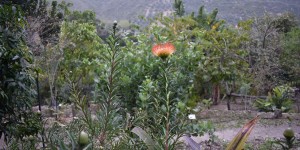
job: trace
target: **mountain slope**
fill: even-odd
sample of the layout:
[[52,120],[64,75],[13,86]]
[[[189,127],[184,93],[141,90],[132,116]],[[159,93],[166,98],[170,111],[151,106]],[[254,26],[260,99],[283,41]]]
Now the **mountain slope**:
[[[219,12],[218,17],[226,20],[230,23],[234,24],[241,20],[254,16],[261,16],[264,12],[279,13],[288,12],[286,11],[293,12],[300,19],[300,0],[183,0],[185,5],[186,12],[190,13],[191,11],[197,12],[200,6],[204,5],[208,12],[212,11],[214,8],[218,8]],[[106,22],[110,22],[113,20],[119,20],[124,19],[134,21],[135,23],[139,15],[149,17],[153,16],[158,13],[170,14],[173,10],[172,6],[174,0],[65,0],[74,4],[73,9],[80,10],[85,10],[90,9],[96,12],[98,18]]]

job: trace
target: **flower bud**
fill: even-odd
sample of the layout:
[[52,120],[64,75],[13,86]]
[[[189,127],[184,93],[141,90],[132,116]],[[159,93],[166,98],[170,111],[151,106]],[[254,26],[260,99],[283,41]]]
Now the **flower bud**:
[[292,139],[294,136],[294,132],[291,128],[287,128],[283,133],[284,137],[288,140]]
[[30,135],[29,134],[28,140],[30,141],[32,141],[36,138],[34,136]]
[[87,133],[83,131],[81,131],[79,136],[78,143],[80,146],[85,146],[89,144],[89,138]]
[[36,114],[40,116],[41,115],[41,111],[39,110],[37,110]]

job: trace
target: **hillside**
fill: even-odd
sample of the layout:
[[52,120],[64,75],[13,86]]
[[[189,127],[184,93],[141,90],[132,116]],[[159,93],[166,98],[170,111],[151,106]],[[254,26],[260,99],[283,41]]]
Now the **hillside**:
[[229,23],[235,23],[239,21],[239,20],[243,20],[249,18],[249,17],[258,16],[262,15],[265,12],[270,12],[276,14],[286,12],[293,12],[299,19],[300,17],[300,1],[298,0],[206,0],[202,1],[196,0],[186,0],[186,9],[189,11],[195,11],[197,10],[199,5],[205,5],[208,10],[213,10],[214,8],[218,8],[219,10],[219,17],[222,18],[226,19]]
[[[264,12],[279,13],[288,12],[286,11],[293,12],[300,19],[300,0],[184,0],[185,8],[187,13],[196,12],[200,6],[204,5],[207,11],[209,12],[215,8],[219,8],[219,17],[226,20],[230,23],[235,23],[241,20],[248,18],[252,16],[261,16]],[[144,16],[149,17],[153,16],[158,13],[170,14],[172,12],[172,8],[173,0],[110,0],[65,0],[74,4],[73,9],[80,10],[85,10],[90,9],[95,11],[99,19],[100,19],[106,22],[110,22],[113,20],[130,20],[137,23],[137,19],[140,15]]]

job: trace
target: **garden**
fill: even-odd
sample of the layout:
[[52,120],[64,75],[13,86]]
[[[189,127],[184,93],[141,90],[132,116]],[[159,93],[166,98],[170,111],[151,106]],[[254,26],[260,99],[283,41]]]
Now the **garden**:
[[0,2],[0,149],[17,150],[21,149],[86,150],[98,149],[133,150],[137,149],[164,150],[186,149],[195,150],[205,149],[248,150],[266,150],[273,149],[296,150],[300,148],[300,30],[298,19],[291,13],[273,14],[266,12],[263,16],[251,18],[232,25],[218,18],[218,9],[208,12],[202,5],[197,12],[185,13],[183,0],[174,0],[173,5],[174,12],[170,15],[159,14],[152,18],[140,17],[140,22],[144,25],[116,22],[104,24],[92,10],[82,11],[72,10],[72,3],[54,1],[50,3],[45,0],[13,1],[5,0]]

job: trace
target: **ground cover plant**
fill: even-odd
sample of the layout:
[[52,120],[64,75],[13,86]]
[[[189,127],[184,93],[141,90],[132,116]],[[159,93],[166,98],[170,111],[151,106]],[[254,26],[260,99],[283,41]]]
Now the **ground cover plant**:
[[[122,28],[117,21],[112,24],[105,25],[98,19],[93,11],[70,11],[70,3],[54,1],[50,3],[44,0],[32,1],[0,1],[0,100],[0,134],[4,149],[153,149],[231,149],[251,149],[251,143],[245,143],[251,136],[251,132],[255,132],[255,126],[276,122],[265,119],[286,119],[279,124],[288,125],[288,129],[282,131],[284,138],[278,137],[261,144],[261,147],[291,149],[299,147],[299,131],[291,127],[299,127],[299,88],[299,62],[298,52],[299,38],[299,26],[292,14],[284,14],[276,16],[267,13],[261,17],[240,21],[235,27],[218,18],[218,8],[208,13],[202,5],[197,12],[186,13],[183,0],[174,0],[174,12],[169,16],[160,14],[152,18],[144,18],[147,26],[130,25],[129,29]],[[235,133],[228,141],[223,141],[216,135],[223,126],[222,122],[232,122],[239,132]],[[214,116],[218,107],[222,107],[222,117]],[[196,140],[208,134],[207,143]],[[243,113],[244,120],[239,120],[239,113]],[[275,115],[267,116],[269,111],[274,111]]]

